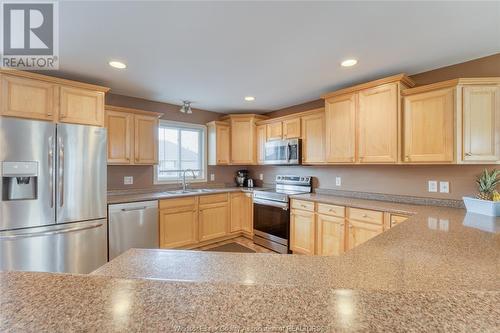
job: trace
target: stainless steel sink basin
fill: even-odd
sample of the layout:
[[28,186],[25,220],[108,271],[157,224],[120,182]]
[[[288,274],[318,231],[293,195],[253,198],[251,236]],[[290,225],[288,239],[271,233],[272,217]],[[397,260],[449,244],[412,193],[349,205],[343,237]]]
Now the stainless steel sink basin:
[[166,193],[175,194],[180,194],[197,193],[209,193],[215,191],[211,189],[188,189],[186,190],[181,190],[169,191]]

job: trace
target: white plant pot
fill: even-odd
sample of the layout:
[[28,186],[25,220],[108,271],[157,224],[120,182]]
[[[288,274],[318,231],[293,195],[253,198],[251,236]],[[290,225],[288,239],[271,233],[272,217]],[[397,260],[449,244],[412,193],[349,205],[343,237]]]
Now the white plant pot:
[[463,197],[464,203],[468,212],[480,214],[490,216],[496,216],[494,217],[500,216],[500,202],[497,202],[469,197]]

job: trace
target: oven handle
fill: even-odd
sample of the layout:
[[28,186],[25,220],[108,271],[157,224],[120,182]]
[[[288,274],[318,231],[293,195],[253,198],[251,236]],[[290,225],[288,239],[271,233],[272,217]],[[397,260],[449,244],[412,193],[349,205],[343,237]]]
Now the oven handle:
[[280,208],[286,211],[287,209],[288,211],[288,203],[279,202],[266,200],[255,198],[253,200],[254,204],[258,204],[262,205],[275,207]]

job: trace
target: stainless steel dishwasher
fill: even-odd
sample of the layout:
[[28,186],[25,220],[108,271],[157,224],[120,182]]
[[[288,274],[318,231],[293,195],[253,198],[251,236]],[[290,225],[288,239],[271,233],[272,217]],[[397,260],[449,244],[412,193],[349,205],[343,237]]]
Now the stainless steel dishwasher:
[[125,251],[131,248],[159,248],[159,242],[158,207],[158,201],[146,201],[130,203],[109,205],[109,259],[111,260]]

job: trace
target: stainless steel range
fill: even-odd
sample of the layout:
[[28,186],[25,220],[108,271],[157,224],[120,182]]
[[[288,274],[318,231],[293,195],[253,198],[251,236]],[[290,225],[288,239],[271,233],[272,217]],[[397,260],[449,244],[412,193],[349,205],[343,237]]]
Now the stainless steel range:
[[310,193],[312,189],[312,177],[308,176],[280,175],[276,175],[276,185],[274,189],[255,190],[253,199],[254,205],[254,243],[280,253],[289,253],[289,234],[290,222],[289,199],[290,195]]

